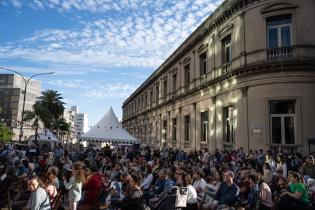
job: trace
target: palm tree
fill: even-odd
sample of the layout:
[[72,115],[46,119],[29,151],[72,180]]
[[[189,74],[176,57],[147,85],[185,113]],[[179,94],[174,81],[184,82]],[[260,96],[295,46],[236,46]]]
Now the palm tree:
[[50,114],[50,123],[47,122],[45,126],[45,127],[49,129],[53,128],[53,126],[57,121],[63,114],[64,110],[64,105],[65,103],[61,100],[63,99],[61,95],[61,94],[54,90],[44,90],[46,91],[42,91],[42,95],[38,98],[38,103],[40,103],[40,105],[48,110]]
[[42,106],[40,102],[37,101],[33,106],[33,111],[25,111],[24,114],[24,120],[27,121],[33,121],[33,123],[32,127],[34,128],[35,134],[35,143],[37,143],[38,131],[39,125],[39,121],[41,121],[44,125],[44,127],[48,126],[49,127],[51,123],[50,120],[50,114],[48,109]]

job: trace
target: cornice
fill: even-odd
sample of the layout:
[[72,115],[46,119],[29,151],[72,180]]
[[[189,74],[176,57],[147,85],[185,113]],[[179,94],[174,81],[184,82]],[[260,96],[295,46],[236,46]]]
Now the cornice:
[[216,85],[232,78],[237,78],[250,75],[257,74],[273,72],[286,71],[302,71],[300,70],[309,71],[315,71],[315,60],[299,60],[293,59],[295,60],[283,61],[277,61],[273,62],[267,61],[240,67],[233,70],[219,77],[209,81],[203,84],[188,91],[183,94],[172,97],[171,99],[160,104],[139,114],[124,120],[122,123],[125,123],[129,121],[137,118],[142,115],[146,115],[153,111],[155,111],[176,101],[177,100],[183,99],[188,96],[212,86]]
[[235,0],[233,1],[229,0],[225,0],[189,37],[174,51],[158,69],[154,72],[152,74],[136,91],[132,93],[132,95],[127,98],[123,104],[123,107],[131,100],[136,97],[139,92],[149,86],[152,80],[154,81],[164,73],[171,68],[198,44],[230,19],[231,17],[245,8],[250,4],[251,5],[256,2],[258,2],[261,0]]

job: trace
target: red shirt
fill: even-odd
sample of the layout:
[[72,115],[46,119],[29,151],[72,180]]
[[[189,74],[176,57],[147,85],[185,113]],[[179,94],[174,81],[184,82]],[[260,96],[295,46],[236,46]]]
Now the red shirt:
[[85,191],[84,198],[84,203],[87,204],[92,204],[97,198],[97,200],[100,198],[98,198],[102,182],[101,181],[101,177],[99,173],[97,172],[92,175],[92,176],[88,181],[88,182],[83,185],[83,190]]

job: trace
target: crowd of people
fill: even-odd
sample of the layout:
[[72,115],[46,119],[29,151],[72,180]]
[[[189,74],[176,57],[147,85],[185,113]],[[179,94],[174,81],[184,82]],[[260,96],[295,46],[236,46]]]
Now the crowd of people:
[[129,210],[158,209],[208,210],[217,209],[246,209],[269,210],[273,209],[286,210],[304,210],[314,209],[315,195],[315,163],[313,154],[303,155],[299,153],[284,151],[249,151],[246,155],[242,148],[235,151],[222,151],[216,150],[210,153],[207,149],[197,152],[187,153],[181,150],[165,148],[154,150],[148,147],[141,148],[130,146],[112,148],[108,147],[98,149],[67,146],[60,144],[52,151],[44,150],[37,145],[27,148],[20,148],[9,145],[1,145],[0,152],[0,207],[7,205],[8,201],[7,197],[10,193],[14,199],[11,205],[13,210],[20,209],[40,210],[59,209],[81,210],[86,209]]

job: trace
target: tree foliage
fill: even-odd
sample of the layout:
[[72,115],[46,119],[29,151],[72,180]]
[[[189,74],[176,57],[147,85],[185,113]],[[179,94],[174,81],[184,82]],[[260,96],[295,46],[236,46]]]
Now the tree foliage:
[[[65,121],[62,117],[64,110],[64,101],[63,103],[62,98],[61,94],[54,90],[44,90],[46,91],[42,91],[41,95],[38,99],[33,106],[33,111],[27,111],[24,113],[24,117],[25,121],[33,121],[33,125],[32,125],[35,131],[35,142],[37,139],[39,125],[39,121],[40,123],[41,121],[46,129],[55,130],[66,129]],[[63,123],[63,126],[58,126]],[[70,129],[70,125],[68,125],[69,127]]]
[[10,139],[11,141],[14,134],[11,131],[11,129],[7,127],[5,123],[1,122],[0,123],[0,137],[1,141],[6,143],[10,141]]

